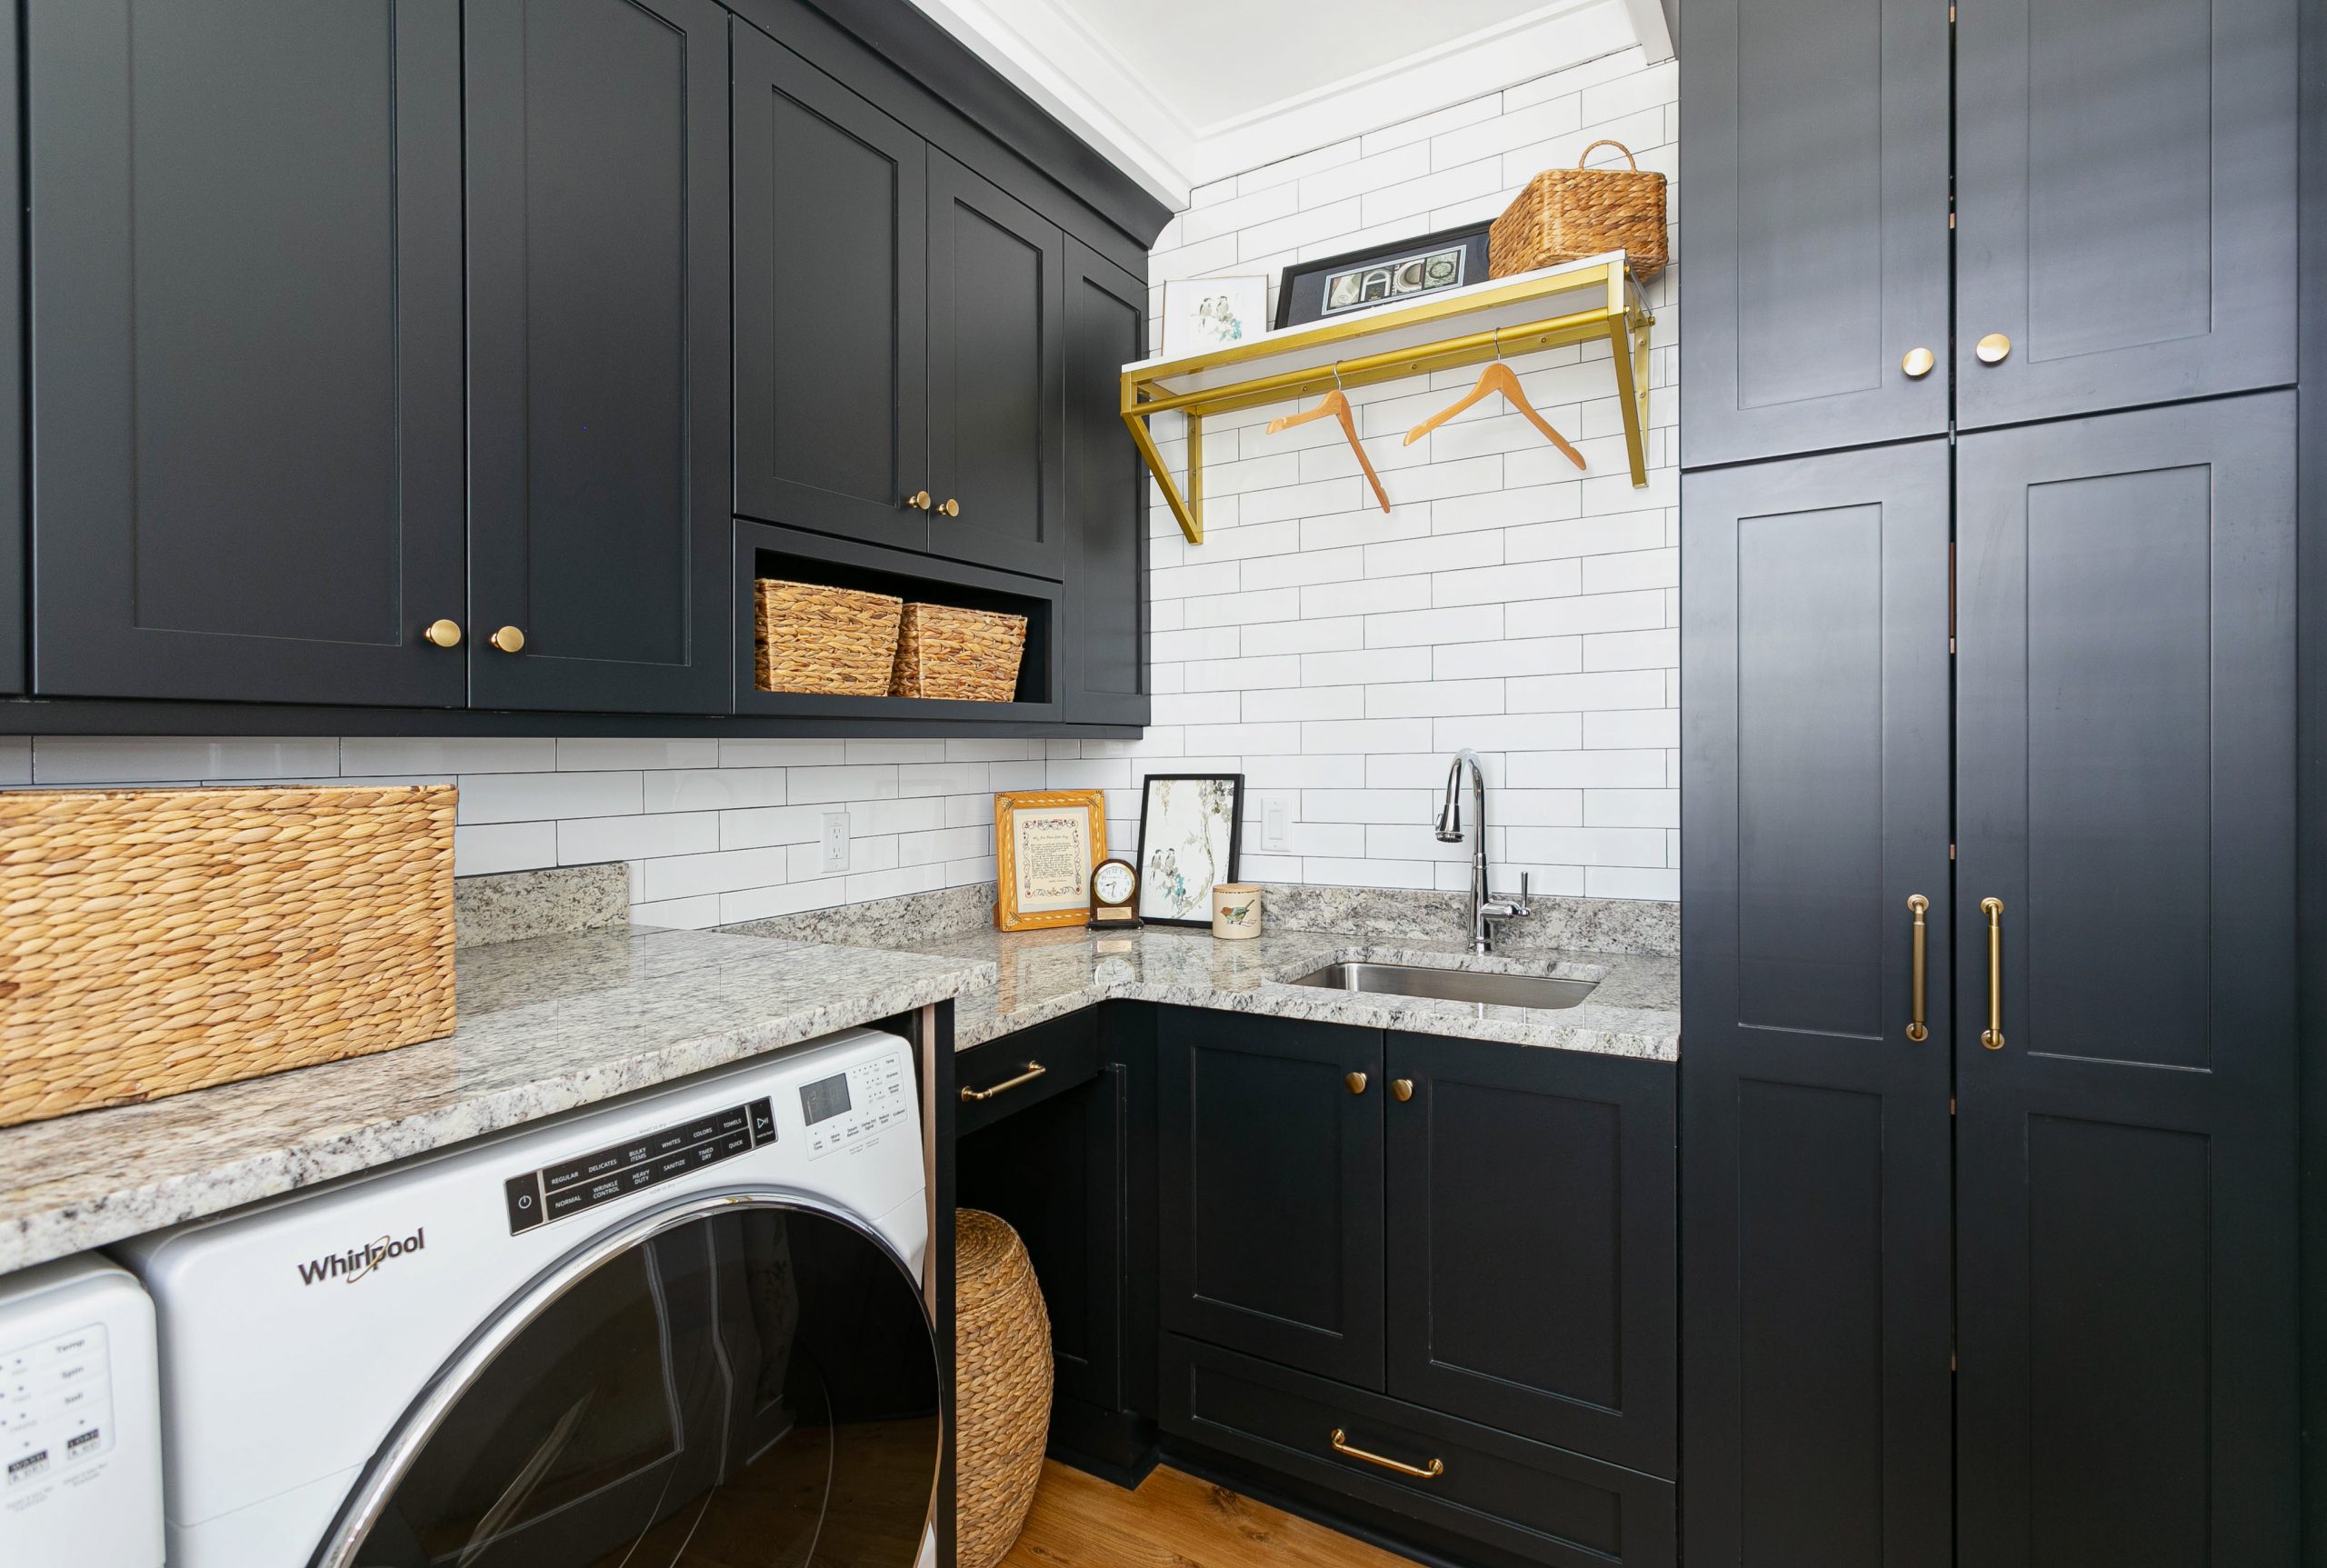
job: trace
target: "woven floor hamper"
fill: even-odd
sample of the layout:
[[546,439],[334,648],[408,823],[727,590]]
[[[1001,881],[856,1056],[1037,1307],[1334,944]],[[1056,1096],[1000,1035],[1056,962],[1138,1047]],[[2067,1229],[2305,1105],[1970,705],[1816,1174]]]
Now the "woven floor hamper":
[[904,609],[890,692],[893,695],[1006,703],[1014,697],[1027,627],[1024,616],[911,602]]
[[896,596],[773,579],[755,581],[755,684],[759,691],[828,694],[884,695],[889,689],[904,601]]
[[454,1028],[453,839],[456,789],[436,787],[262,787],[122,791],[0,791],[0,1126],[142,1101],[439,1038]]
[[[1577,168],[1545,170],[1535,175],[1489,230],[1490,275],[1503,277],[1621,249],[1634,277],[1644,284],[1668,265],[1666,181],[1661,173],[1641,171],[1627,146],[1604,139],[1584,149]],[[1615,147],[1633,165],[1627,170],[1583,168],[1583,159],[1603,145]]]
[[1021,1533],[1040,1477],[1047,1440],[1054,1382],[1050,1326],[1040,1288],[1024,1244],[1006,1222],[979,1210],[956,1210],[956,1523],[958,1568],[991,1568],[1005,1555]]

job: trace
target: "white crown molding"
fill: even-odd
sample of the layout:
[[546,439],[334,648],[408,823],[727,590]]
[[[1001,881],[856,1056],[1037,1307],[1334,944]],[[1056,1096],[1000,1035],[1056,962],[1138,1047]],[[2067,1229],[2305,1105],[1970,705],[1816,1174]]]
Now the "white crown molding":
[[[1627,47],[1642,45],[1653,62],[1673,53],[1659,0],[1554,0],[1518,17],[1212,125],[1193,126],[1154,87],[1062,0],[914,0],[914,4],[1038,104],[1176,211],[1186,209],[1193,188],[1491,93]],[[1381,92],[1395,81],[1395,113],[1384,115]]]

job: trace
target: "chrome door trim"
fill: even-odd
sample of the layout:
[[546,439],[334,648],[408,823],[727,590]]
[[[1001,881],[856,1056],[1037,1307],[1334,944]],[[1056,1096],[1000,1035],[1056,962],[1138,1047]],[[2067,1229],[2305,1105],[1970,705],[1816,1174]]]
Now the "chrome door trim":
[[[355,1551],[383,1513],[396,1487],[458,1400],[506,1345],[580,1281],[627,1251],[704,1217],[736,1209],[769,1209],[810,1213],[844,1224],[872,1243],[896,1270],[921,1310],[934,1367],[944,1366],[919,1279],[884,1236],[862,1217],[828,1201],[774,1187],[738,1187],[679,1197],[592,1237],[544,1269],[494,1311],[429,1380],[365,1469],[310,1562],[311,1568],[354,1568]],[[947,1398],[940,1386],[939,1446],[931,1458],[933,1483],[942,1462]]]

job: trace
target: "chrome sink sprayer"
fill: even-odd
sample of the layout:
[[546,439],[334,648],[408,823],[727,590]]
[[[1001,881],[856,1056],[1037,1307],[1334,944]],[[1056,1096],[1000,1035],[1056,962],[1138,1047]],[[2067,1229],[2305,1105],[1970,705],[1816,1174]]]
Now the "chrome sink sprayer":
[[1528,901],[1530,874],[1522,872],[1520,897],[1492,898],[1488,890],[1485,793],[1483,769],[1476,753],[1466,746],[1456,753],[1448,774],[1442,808],[1435,825],[1436,839],[1450,844],[1463,842],[1465,835],[1461,811],[1461,789],[1464,768],[1467,764],[1473,796],[1471,908],[1471,952],[1483,955],[1490,953],[1493,922],[1531,915]]

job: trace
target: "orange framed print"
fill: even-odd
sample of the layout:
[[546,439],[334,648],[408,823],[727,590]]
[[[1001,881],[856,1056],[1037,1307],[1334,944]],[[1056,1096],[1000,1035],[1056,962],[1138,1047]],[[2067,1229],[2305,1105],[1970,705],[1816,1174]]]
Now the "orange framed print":
[[1001,792],[995,794],[995,838],[998,876],[996,924],[1004,931],[1083,925],[1089,915],[1091,870],[1106,856],[1104,796],[1099,790]]

